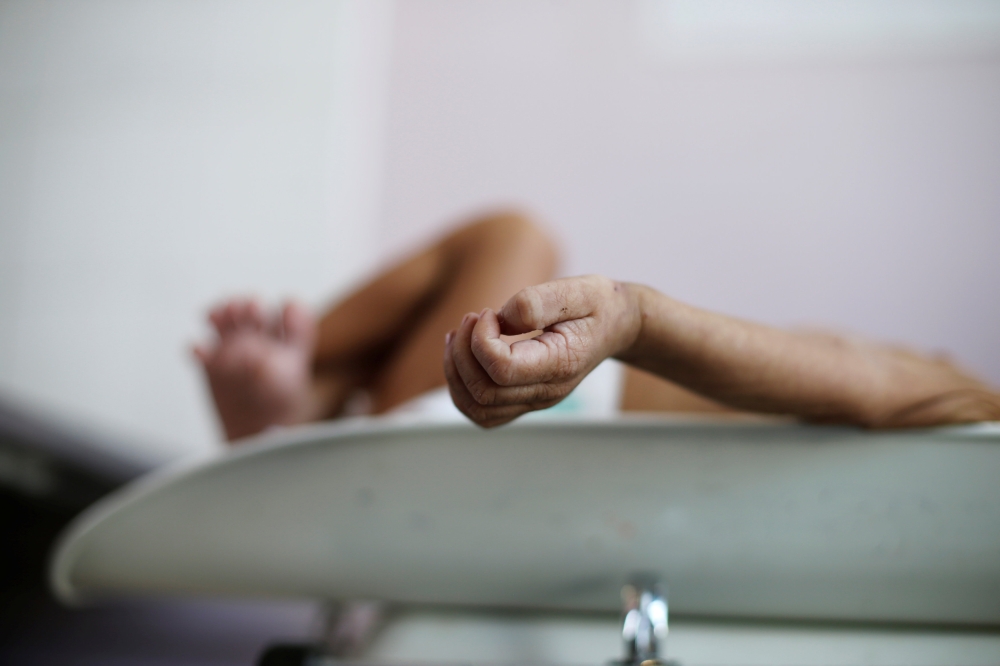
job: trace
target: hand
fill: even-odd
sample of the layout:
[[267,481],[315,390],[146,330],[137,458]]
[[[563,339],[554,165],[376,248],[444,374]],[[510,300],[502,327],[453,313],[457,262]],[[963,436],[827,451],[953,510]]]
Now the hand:
[[[527,412],[548,408],[564,399],[590,371],[605,359],[625,351],[637,338],[641,324],[638,300],[630,286],[599,276],[584,276],[559,280],[524,289],[516,294],[496,313],[489,309],[465,316],[460,326],[446,336],[444,368],[453,402],[466,416],[482,427],[494,427],[508,422]],[[509,343],[500,336],[517,336],[541,330],[539,335]]]

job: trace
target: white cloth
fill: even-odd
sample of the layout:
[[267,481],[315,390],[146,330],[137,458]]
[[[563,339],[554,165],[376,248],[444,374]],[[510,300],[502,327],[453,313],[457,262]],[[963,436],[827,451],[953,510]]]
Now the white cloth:
[[[607,359],[585,377],[569,396],[553,407],[526,415],[522,418],[537,418],[579,416],[591,418],[609,418],[619,413],[620,409],[624,376],[624,366],[614,359]],[[432,422],[448,422],[463,421],[467,418],[456,408],[446,386],[422,394],[390,411],[388,415],[415,415]]]

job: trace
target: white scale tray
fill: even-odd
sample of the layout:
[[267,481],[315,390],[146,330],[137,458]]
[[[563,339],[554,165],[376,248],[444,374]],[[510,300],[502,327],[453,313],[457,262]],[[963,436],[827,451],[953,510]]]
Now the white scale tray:
[[483,431],[467,424],[423,425],[411,421],[359,420],[279,431],[232,451],[158,471],[99,503],[71,525],[54,555],[50,578],[59,597],[73,603],[106,596],[171,595],[385,599],[392,602],[504,608],[618,610],[620,585],[635,573],[654,573],[668,583],[671,614],[742,617],[1000,624],[1000,424],[920,431],[874,433],[845,428],[652,420],[536,422]]

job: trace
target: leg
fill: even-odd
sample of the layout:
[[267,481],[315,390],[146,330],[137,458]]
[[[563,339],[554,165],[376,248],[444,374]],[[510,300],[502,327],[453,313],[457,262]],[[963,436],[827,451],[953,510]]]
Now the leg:
[[253,434],[273,424],[289,424],[307,420],[320,408],[310,382],[309,366],[316,327],[309,312],[299,304],[288,303],[276,317],[267,317],[254,300],[242,299],[231,301],[212,310],[209,318],[219,337],[213,345],[197,345],[192,350],[205,371],[219,417],[229,440]]
[[[369,386],[375,413],[382,413],[424,392],[445,385],[442,363],[445,333],[457,325],[465,313],[498,306],[523,287],[550,279],[555,271],[556,251],[551,241],[527,218],[514,214],[501,214],[485,218],[450,235],[425,253],[386,276],[386,282],[398,281],[396,287],[384,290],[397,295],[398,301],[384,300],[381,309],[367,308],[381,318],[378,326],[369,328],[383,333],[375,339],[389,339]],[[418,293],[411,287],[406,290],[401,272],[423,276],[424,291]],[[361,299],[371,296],[362,291],[356,296]]]
[[556,260],[553,245],[541,231],[525,217],[511,212],[480,217],[378,276],[329,310],[316,325],[304,309],[290,304],[272,324],[251,301],[235,301],[213,311],[211,318],[220,338],[214,346],[194,349],[205,369],[228,440],[253,434],[273,424],[292,424],[340,415],[347,397],[358,387],[369,391],[376,414],[445,383],[441,363],[444,334],[455,326],[465,312],[497,305],[524,286],[551,279]]

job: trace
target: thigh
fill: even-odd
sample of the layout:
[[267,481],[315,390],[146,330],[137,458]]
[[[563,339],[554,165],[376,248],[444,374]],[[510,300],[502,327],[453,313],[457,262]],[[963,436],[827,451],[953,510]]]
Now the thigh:
[[447,280],[429,301],[407,323],[370,386],[374,412],[382,413],[429,390],[445,385],[442,363],[445,333],[456,328],[465,314],[488,308],[497,309],[521,288],[551,280],[556,266],[556,252],[551,240],[535,225],[522,216],[495,217],[489,224],[475,225],[448,239],[448,255],[452,257]]

